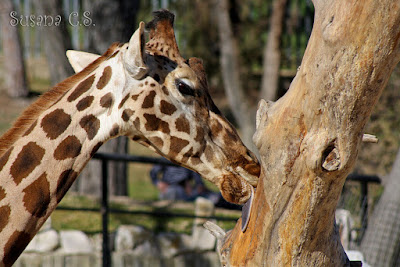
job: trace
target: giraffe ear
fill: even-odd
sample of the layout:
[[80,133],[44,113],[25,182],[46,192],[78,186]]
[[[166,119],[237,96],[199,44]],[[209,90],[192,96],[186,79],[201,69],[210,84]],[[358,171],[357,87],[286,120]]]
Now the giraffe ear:
[[66,53],[68,59],[72,67],[76,73],[80,72],[81,71],[91,63],[100,57],[100,55],[80,51],[72,50],[68,50]]
[[145,42],[144,37],[144,22],[140,22],[139,27],[132,36],[129,42],[128,49],[124,55],[124,60],[127,71],[131,74],[133,78],[137,79],[141,79],[146,74],[148,70],[145,64],[143,59],[144,55]]

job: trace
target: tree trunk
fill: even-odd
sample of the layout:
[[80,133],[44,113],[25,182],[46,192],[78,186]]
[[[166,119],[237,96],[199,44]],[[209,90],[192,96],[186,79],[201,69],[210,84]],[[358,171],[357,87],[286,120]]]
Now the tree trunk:
[[101,0],[91,1],[85,0],[83,3],[85,10],[90,10],[91,14],[90,15],[95,25],[91,26],[88,32],[88,44],[89,46],[87,50],[94,53],[104,53],[113,42],[127,42],[137,27],[136,17],[140,7],[140,0],[123,0],[117,1]]
[[238,48],[237,41],[234,35],[229,15],[229,8],[228,0],[218,0],[216,4],[217,8],[218,30],[219,34],[221,54],[220,59],[220,63],[224,86],[233,115],[238,125],[241,130],[242,138],[246,146],[255,152],[255,148],[251,139],[255,129],[255,121],[248,119],[251,118],[253,113],[249,104],[246,100],[247,98],[243,89],[240,78],[239,50]]
[[44,45],[46,56],[50,71],[51,83],[55,84],[65,79],[73,74],[73,70],[68,61],[65,52],[72,47],[71,39],[67,29],[67,23],[68,19],[63,16],[62,7],[62,2],[57,0],[48,0],[44,1],[38,0],[33,1],[38,14],[47,15],[56,18],[56,16],[61,16],[61,20],[59,25],[54,24],[50,26],[41,26],[40,28],[43,32],[43,36],[45,36]]
[[228,266],[349,266],[349,262],[341,244],[338,231],[334,225],[334,213],[346,177],[353,168],[361,141],[364,126],[393,69],[400,59],[400,5],[397,0],[333,1],[314,0],[315,10],[314,28],[305,53],[302,64],[287,93],[273,105],[262,101],[259,107],[257,118],[257,130],[254,136],[254,141],[261,157],[262,171],[256,192],[247,230],[242,234],[240,219],[234,229],[225,236],[220,250],[223,263]]
[[5,85],[9,96],[15,98],[28,96],[29,92],[27,85],[24,62],[20,38],[18,31],[18,22],[15,26],[11,20],[10,13],[15,10],[12,0],[2,0],[0,3],[0,17],[1,19],[0,23],[3,43],[3,53],[6,57],[4,65],[4,75]]
[[367,262],[372,266],[400,266],[400,193],[400,150],[399,150],[391,172],[386,183],[384,191],[379,201],[374,210],[366,232],[362,241],[361,248]]
[[281,58],[281,53],[280,48],[281,38],[283,27],[283,19],[285,11],[287,0],[276,0],[273,2],[272,13],[270,19],[270,29],[265,47],[264,55],[263,60],[263,73],[261,87],[261,98],[268,100],[275,101],[278,95],[279,83],[279,74]]

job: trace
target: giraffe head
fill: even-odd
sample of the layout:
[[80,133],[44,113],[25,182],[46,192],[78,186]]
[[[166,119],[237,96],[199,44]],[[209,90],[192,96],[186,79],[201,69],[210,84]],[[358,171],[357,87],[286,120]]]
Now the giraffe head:
[[[140,23],[139,28],[133,35],[129,42],[119,46],[117,55],[113,52],[114,61],[121,63],[122,69],[112,71],[113,75],[118,75],[118,79],[114,79],[114,84],[118,84],[120,89],[113,94],[108,92],[99,102],[110,109],[110,113],[119,115],[113,117],[113,123],[118,125],[113,129],[113,136],[125,135],[155,151],[165,157],[178,164],[196,171],[204,178],[212,182],[218,186],[226,200],[236,203],[243,203],[247,201],[252,191],[252,187],[256,186],[260,171],[260,167],[255,156],[245,147],[235,129],[223,116],[213,102],[209,94],[206,76],[201,59],[196,58],[184,59],[180,54],[175,39],[173,27],[174,15],[166,10],[155,12],[155,19],[146,25],[149,35],[149,41],[145,44],[144,23]],[[68,52],[69,59],[75,70],[79,71],[99,56],[81,52]],[[123,99],[118,104],[113,104],[117,98]]]

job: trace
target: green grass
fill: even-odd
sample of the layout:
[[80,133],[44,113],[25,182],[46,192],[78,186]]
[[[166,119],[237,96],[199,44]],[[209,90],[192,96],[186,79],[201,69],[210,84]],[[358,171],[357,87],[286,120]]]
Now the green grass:
[[[109,231],[115,231],[120,225],[127,224],[140,225],[155,232],[174,232],[190,234],[193,226],[194,219],[190,218],[172,217],[156,217],[148,215],[136,214],[132,214],[110,213],[109,218]],[[52,215],[52,225],[54,229],[59,230],[75,229],[83,231],[89,234],[100,233],[102,230],[102,221],[100,212],[94,211],[73,211],[56,209]],[[158,207],[151,204],[132,202],[133,203],[114,201],[110,202],[110,209],[116,209],[128,211],[164,212],[194,215],[194,205],[190,203],[182,203],[181,208],[178,204],[171,206],[165,206]],[[74,194],[67,194],[58,206],[61,207],[88,208],[100,209],[100,200],[92,197],[82,196]],[[236,211],[229,211],[217,210],[216,215],[226,218],[231,218],[235,220],[240,216],[240,212]],[[235,221],[221,221],[217,223],[224,229],[231,229],[235,226]]]

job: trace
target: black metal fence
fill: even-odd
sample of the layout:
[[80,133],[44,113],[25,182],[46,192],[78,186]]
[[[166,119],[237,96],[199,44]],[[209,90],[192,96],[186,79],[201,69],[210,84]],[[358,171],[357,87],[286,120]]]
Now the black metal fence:
[[[92,208],[80,208],[60,207],[56,208],[60,210],[83,211],[100,211],[102,218],[102,258],[103,266],[107,267],[111,266],[111,254],[109,238],[109,213],[116,213],[136,215],[145,215],[161,218],[165,217],[198,218],[213,219],[223,221],[234,221],[238,219],[216,216],[208,217],[198,216],[190,214],[171,212],[130,211],[110,208],[108,194],[108,165],[109,161],[119,161],[149,164],[172,165],[176,165],[171,162],[163,158],[158,158],[142,156],[137,156],[122,154],[96,153],[92,159],[101,160],[102,176],[102,188],[101,205],[100,209]],[[378,176],[370,176],[354,174],[350,174],[347,179],[349,181],[354,181],[360,183],[360,210],[361,222],[362,222],[360,231],[362,236],[367,226],[368,218],[368,183],[378,183],[382,182]]]
[[175,164],[169,161],[164,158],[160,158],[122,154],[96,153],[92,159],[101,160],[102,185],[101,204],[100,209],[92,208],[81,208],[63,207],[61,206],[56,209],[60,210],[81,211],[89,211],[100,212],[102,217],[102,258],[103,266],[106,267],[111,266],[111,254],[109,238],[109,214],[114,213],[136,215],[145,215],[160,218],[170,218],[174,217],[187,218],[202,218],[211,220],[228,221],[235,221],[238,219],[218,216],[198,216],[191,214],[173,212],[157,211],[153,212],[149,211],[130,211],[119,209],[110,208],[109,204],[108,171],[108,165],[109,161],[119,161],[137,163],[167,165],[176,166]]

